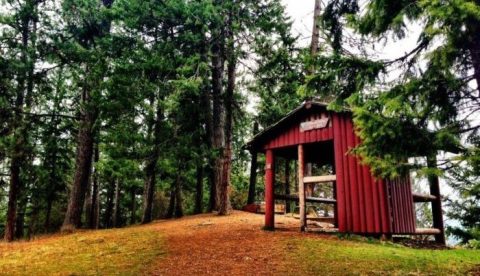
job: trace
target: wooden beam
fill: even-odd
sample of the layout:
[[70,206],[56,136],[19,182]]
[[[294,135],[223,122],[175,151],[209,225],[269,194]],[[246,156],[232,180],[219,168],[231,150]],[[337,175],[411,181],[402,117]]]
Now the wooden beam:
[[299,198],[300,220],[300,229],[302,232],[305,231],[306,223],[306,215],[305,194],[305,186],[303,181],[304,179],[304,158],[303,145],[301,144],[299,145],[298,146],[298,171],[299,193]]
[[422,235],[435,235],[442,234],[442,231],[440,229],[436,228],[417,228],[415,232],[415,234]]
[[272,230],[274,229],[274,183],[275,179],[274,168],[274,158],[273,151],[269,148],[266,152],[265,176],[265,228]]
[[338,228],[321,228],[313,227],[309,227],[304,230],[307,232],[324,233],[337,233],[339,231]]
[[413,197],[413,201],[416,202],[431,202],[436,200],[437,198],[436,196],[424,194],[413,193],[412,195]]
[[306,176],[303,178],[303,182],[306,183],[323,183],[336,181],[336,175],[324,175],[320,176]]
[[[337,202],[335,201],[337,200],[328,198],[310,197],[305,197],[305,202],[325,203],[326,204],[334,204]],[[275,197],[275,199],[290,201],[299,201],[299,196],[297,195],[284,195],[276,194]]]

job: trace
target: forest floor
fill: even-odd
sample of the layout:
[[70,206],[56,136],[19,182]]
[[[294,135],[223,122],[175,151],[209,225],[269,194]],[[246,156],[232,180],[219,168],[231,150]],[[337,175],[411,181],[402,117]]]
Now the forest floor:
[[363,275],[405,275],[441,275],[464,274],[480,275],[480,252],[466,249],[434,250],[409,248],[396,244],[379,242],[375,240],[342,238],[332,235],[306,234],[298,232],[298,221],[292,218],[276,215],[276,231],[262,231],[263,215],[259,215],[236,211],[231,215],[222,217],[211,214],[189,216],[181,219],[157,221],[148,225],[96,231],[81,231],[74,234],[45,236],[29,242],[0,243],[0,274],[5,275],[202,275]]

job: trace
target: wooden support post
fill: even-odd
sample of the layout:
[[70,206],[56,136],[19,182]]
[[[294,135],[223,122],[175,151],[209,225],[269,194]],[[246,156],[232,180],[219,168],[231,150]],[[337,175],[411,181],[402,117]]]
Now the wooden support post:
[[[287,159],[285,161],[285,193],[286,195],[290,195],[290,161],[291,160]],[[287,201],[285,202],[286,206],[286,213],[291,213],[290,202]]]
[[305,231],[306,225],[306,215],[305,194],[305,188],[303,180],[304,178],[304,158],[303,145],[301,144],[299,145],[298,146],[298,181],[299,187],[298,185],[299,193],[299,198],[300,220],[300,229],[301,231]]
[[265,176],[265,229],[270,230],[274,230],[274,171],[274,158],[273,151],[269,148],[266,152]]
[[[444,228],[442,207],[440,189],[438,176],[429,176],[428,179],[430,187],[430,194],[436,197],[436,199],[432,201],[432,206],[433,228],[440,229],[440,233],[435,234],[435,242],[445,245],[446,241],[445,240]],[[437,163],[436,156],[427,157],[427,166],[430,168],[437,168]]]

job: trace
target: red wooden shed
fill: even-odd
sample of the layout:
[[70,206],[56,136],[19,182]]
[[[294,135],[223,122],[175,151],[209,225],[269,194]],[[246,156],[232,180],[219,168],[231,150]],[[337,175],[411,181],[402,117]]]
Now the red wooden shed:
[[[327,110],[327,104],[308,100],[279,121],[256,135],[247,145],[250,151],[265,153],[266,157],[265,174],[265,227],[273,229],[275,200],[295,201],[299,203],[300,225],[302,231],[314,230],[307,221],[306,208],[307,202],[333,205],[333,215],[334,230],[343,233],[372,234],[390,236],[394,234],[433,234],[439,242],[444,241],[443,224],[441,216],[440,196],[437,183],[437,189],[431,189],[431,195],[413,195],[409,176],[393,179],[376,179],[368,167],[360,163],[358,158],[348,152],[361,142],[355,134],[351,112],[334,112]],[[297,171],[298,194],[275,194],[275,160],[278,156],[287,160],[298,160]],[[431,202],[434,215],[434,228],[417,229],[414,202]],[[312,194],[312,187],[325,184],[333,186],[333,198],[322,198]],[[314,176],[306,173],[305,167],[311,164],[321,166],[328,165],[328,174]]]

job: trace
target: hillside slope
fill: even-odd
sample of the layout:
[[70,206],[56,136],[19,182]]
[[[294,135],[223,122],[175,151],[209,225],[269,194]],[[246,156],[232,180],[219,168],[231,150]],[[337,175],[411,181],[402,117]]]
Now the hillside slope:
[[0,274],[9,275],[170,275],[226,274],[233,275],[316,275],[323,273],[332,274],[425,274],[448,275],[479,271],[480,263],[480,252],[469,250],[422,250],[406,248],[398,245],[341,240],[335,236],[307,234],[297,232],[297,221],[277,215],[277,224],[280,229],[274,232],[262,231],[263,216],[241,212],[236,212],[226,217],[220,217],[210,214],[187,217],[179,220],[159,221],[148,225],[117,229],[79,232],[71,235],[43,237],[31,242],[0,243]]

